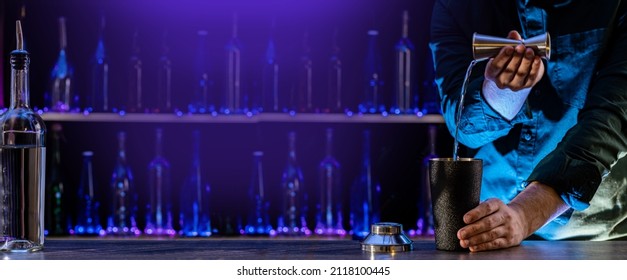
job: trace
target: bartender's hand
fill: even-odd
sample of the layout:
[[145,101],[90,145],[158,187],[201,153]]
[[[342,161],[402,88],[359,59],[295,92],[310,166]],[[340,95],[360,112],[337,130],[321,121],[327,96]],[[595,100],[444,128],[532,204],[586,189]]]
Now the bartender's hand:
[[[495,111],[508,120],[512,120],[521,109],[532,87],[536,85],[541,79],[545,71],[544,66],[539,56],[536,56],[534,50],[526,47],[521,44],[515,47],[507,46],[502,48],[498,55],[488,61],[484,74],[483,95],[486,101]],[[510,31],[508,38],[518,40],[523,40],[517,31]]]
[[568,209],[568,205],[558,195],[553,188],[538,182],[533,182],[507,205],[497,198],[487,200],[465,214],[463,218],[467,225],[458,231],[457,236],[460,240],[460,245],[464,248],[468,248],[473,252],[506,248],[516,246],[542,226]]

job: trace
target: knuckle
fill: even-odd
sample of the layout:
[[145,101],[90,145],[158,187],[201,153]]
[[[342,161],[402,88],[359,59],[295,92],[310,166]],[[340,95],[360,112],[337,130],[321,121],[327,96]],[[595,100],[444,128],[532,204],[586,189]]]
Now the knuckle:
[[527,77],[528,74],[522,71],[517,71],[515,75],[518,78],[525,79],[523,78]]
[[484,205],[486,205],[486,211],[491,213],[492,212],[493,212],[496,207],[495,206],[493,202],[491,201],[490,201]]
[[497,239],[492,242],[493,249],[494,248],[502,248],[507,246],[506,241],[505,239]]
[[509,75],[513,75],[514,73],[514,69],[510,68],[511,67],[507,67],[503,69],[503,73]]
[[509,236],[507,239],[507,244],[508,246],[512,246],[516,244],[517,244],[516,238],[513,236]]
[[491,231],[490,230],[489,235],[490,240],[495,240],[500,237],[499,236],[499,235],[497,231]]

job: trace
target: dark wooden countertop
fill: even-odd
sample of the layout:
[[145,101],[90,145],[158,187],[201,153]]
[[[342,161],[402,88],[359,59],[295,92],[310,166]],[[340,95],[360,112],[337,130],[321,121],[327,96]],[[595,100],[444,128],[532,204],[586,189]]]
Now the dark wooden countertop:
[[414,240],[414,251],[391,254],[387,253],[373,254],[361,251],[359,242],[350,240],[288,239],[260,238],[256,239],[246,238],[167,239],[162,240],[152,239],[108,239],[48,238],[45,243],[45,249],[39,252],[29,253],[0,253],[1,259],[30,260],[220,260],[380,260],[555,260],[627,260],[627,241],[525,241],[518,247],[501,250],[477,253],[437,251],[433,240]]

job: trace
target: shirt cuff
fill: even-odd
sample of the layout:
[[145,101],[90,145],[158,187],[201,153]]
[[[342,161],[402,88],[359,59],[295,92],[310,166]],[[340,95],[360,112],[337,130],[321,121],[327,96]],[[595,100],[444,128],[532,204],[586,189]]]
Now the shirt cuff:
[[526,111],[526,101],[528,96],[531,91],[531,88],[527,88],[516,91],[508,89],[499,89],[495,83],[486,79],[482,85],[481,97],[486,107],[490,108],[490,112],[499,117],[507,121],[512,121],[522,113]]
[[602,179],[601,175],[595,166],[587,162],[571,158],[565,154],[557,153],[558,155],[551,154],[542,160],[536,167],[530,176],[528,177],[527,182],[537,181],[554,188],[567,205],[576,210],[581,211],[589,207],[591,199],[594,195]]

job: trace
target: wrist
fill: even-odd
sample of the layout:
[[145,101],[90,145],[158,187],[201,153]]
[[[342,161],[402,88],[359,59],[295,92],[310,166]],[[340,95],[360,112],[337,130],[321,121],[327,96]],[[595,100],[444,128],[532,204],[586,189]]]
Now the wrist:
[[528,221],[528,216],[526,208],[524,204],[514,200],[508,204],[509,208],[513,210],[516,214],[517,220],[518,218],[519,225],[523,230],[524,236],[522,237],[523,239],[529,236],[534,233],[537,229]]
[[529,184],[526,188],[511,201],[508,205],[517,214],[525,233],[525,238],[532,234],[540,228],[569,209],[567,205],[553,188],[539,182],[535,181]]

